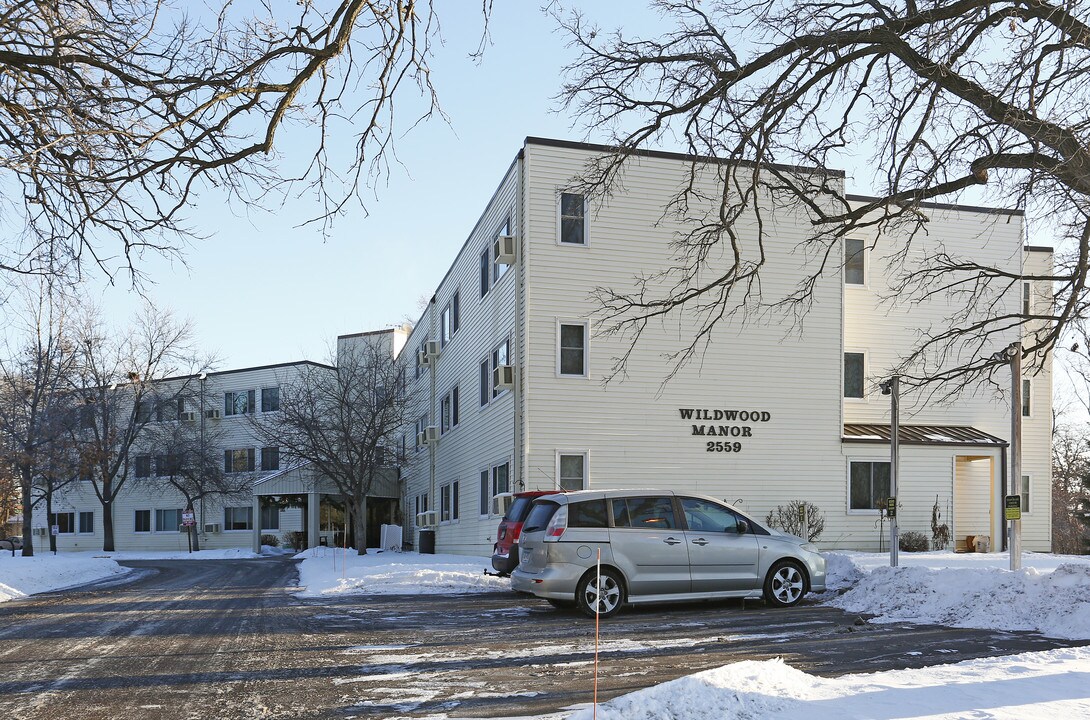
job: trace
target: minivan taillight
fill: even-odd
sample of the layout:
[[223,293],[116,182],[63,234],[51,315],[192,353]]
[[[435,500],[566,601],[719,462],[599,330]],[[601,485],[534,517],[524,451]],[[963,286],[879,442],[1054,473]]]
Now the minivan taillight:
[[545,528],[545,541],[558,541],[561,537],[566,529],[567,523],[567,510],[566,506],[561,506],[554,514]]

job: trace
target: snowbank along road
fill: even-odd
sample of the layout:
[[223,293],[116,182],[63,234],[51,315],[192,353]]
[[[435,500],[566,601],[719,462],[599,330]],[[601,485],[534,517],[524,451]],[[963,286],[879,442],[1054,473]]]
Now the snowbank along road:
[[[459,716],[478,717],[551,713],[591,699],[594,643],[593,622],[538,601],[509,594],[384,596],[299,601],[291,595],[296,579],[295,564],[287,559],[221,561],[126,561],[141,571],[132,582],[33,597],[0,605],[0,717],[28,720],[67,718],[310,718]],[[835,609],[810,604],[783,611],[734,602],[628,610],[602,625],[600,700],[736,660],[780,657],[793,666],[819,676],[923,666],[980,657],[1079,644],[1030,634],[869,623]]]

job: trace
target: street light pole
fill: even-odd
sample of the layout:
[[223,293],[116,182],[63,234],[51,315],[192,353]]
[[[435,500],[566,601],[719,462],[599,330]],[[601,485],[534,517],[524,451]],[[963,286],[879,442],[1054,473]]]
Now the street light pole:
[[890,567],[897,567],[899,562],[898,554],[899,548],[897,514],[897,487],[899,471],[899,376],[895,375],[880,384],[882,393],[890,395],[891,400],[890,445],[891,450],[890,473],[890,488],[886,511],[890,525]]

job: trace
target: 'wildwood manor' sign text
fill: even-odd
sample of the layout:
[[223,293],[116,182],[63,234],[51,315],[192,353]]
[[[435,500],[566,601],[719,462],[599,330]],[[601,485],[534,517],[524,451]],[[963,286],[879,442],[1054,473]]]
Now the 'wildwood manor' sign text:
[[[768,423],[771,419],[771,415],[768,411],[756,410],[737,410],[686,408],[680,408],[679,412],[682,420],[691,421],[712,421],[708,424],[691,424],[691,434],[697,436],[727,438],[748,438],[753,436],[753,426],[758,423]],[[740,452],[743,446],[742,442],[735,440],[711,440],[706,442],[706,452]]]

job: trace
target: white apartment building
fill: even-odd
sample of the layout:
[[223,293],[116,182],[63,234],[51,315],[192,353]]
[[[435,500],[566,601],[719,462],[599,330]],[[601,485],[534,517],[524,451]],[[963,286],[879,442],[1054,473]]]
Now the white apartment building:
[[[924,302],[888,305],[878,301],[890,287],[884,269],[896,235],[849,237],[845,272],[823,274],[813,288],[813,303],[800,327],[768,312],[726,317],[717,326],[701,356],[663,383],[672,366],[666,358],[685,347],[695,326],[685,315],[648,327],[629,357],[627,376],[603,383],[616,358],[629,350],[626,339],[601,334],[593,293],[597,287],[631,288],[635,276],[655,272],[671,264],[671,241],[685,229],[664,207],[688,176],[691,158],[652,151],[630,159],[621,184],[609,197],[588,197],[567,188],[602,147],[528,137],[409,337],[419,401],[403,482],[406,522],[426,510],[435,511],[437,552],[490,554],[498,520],[492,497],[520,490],[653,487],[707,494],[733,503],[758,518],[793,499],[810,501],[825,514],[821,547],[876,550],[888,534],[876,505],[888,492],[890,403],[877,386],[922,331],[942,324],[954,299],[940,292]],[[931,513],[936,501],[959,546],[970,536],[990,536],[994,550],[1001,545],[1011,409],[994,393],[964,393],[943,405],[909,394],[902,398],[899,528],[931,534]],[[1023,274],[1022,267],[1049,268],[1051,250],[1025,246],[1022,215],[1013,211],[933,205],[926,235],[915,237],[907,261],[942,247]],[[1046,371],[1023,380],[1023,548],[1047,551],[1050,543],[1050,467],[1051,373]],[[762,219],[768,239],[760,290],[770,298],[788,295],[814,261],[796,250],[810,228],[791,212],[769,210]],[[1015,285],[996,301],[995,312],[1011,311],[1048,294]],[[1018,339],[1013,332],[996,349]]]

